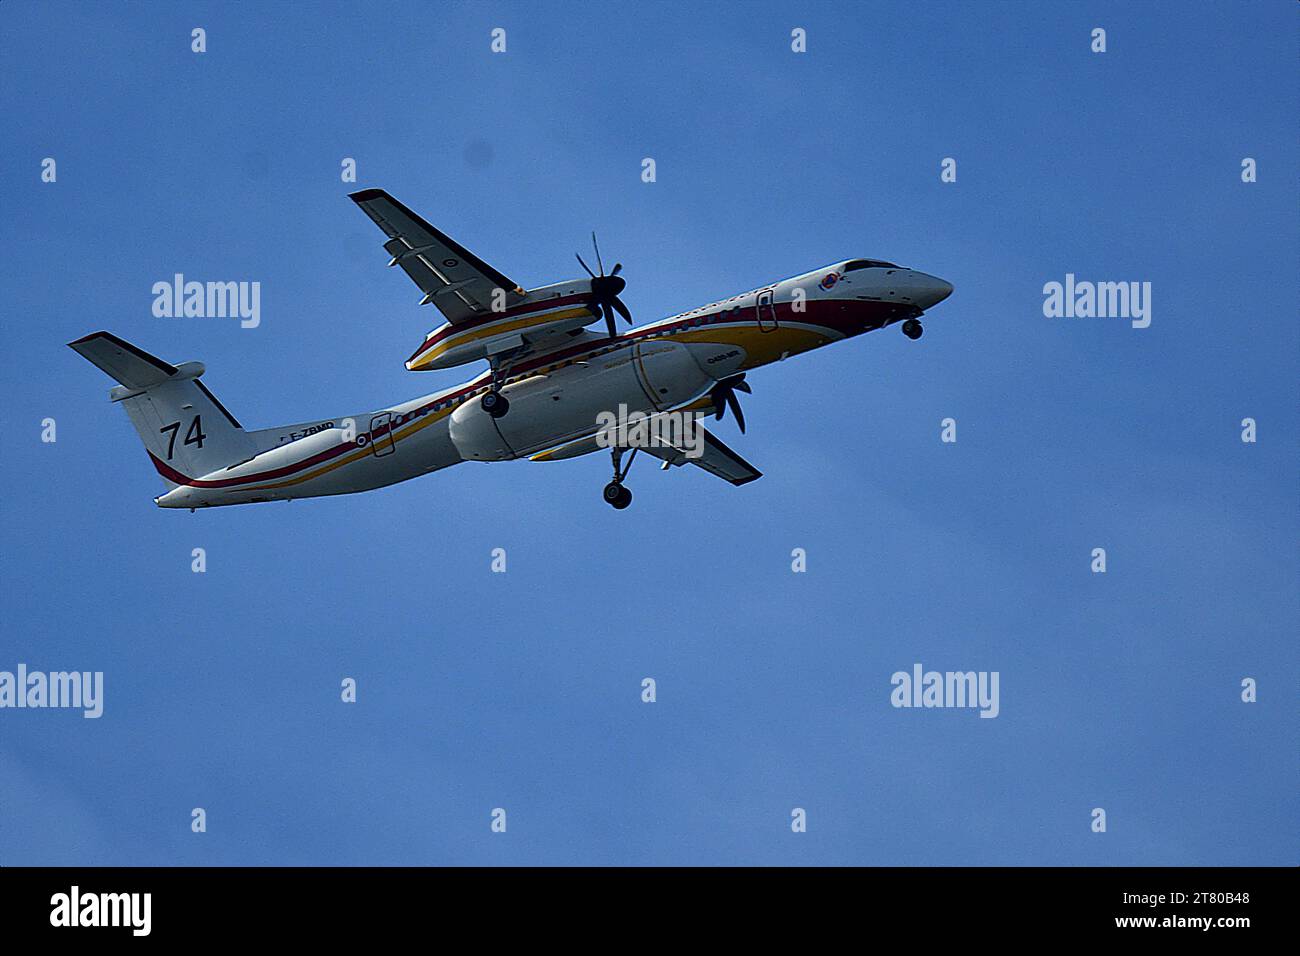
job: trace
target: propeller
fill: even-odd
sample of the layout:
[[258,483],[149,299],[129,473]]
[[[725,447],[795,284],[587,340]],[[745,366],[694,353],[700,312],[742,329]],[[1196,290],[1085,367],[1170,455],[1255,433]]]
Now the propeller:
[[739,401],[735,394],[736,390],[752,395],[752,389],[745,381],[745,373],[738,373],[723,378],[712,388],[709,394],[712,400],[716,420],[721,420],[727,407],[729,406],[743,435],[745,429],[745,422]]
[[605,275],[602,259],[600,253],[594,230],[592,234],[593,245],[598,263],[599,275],[593,272],[579,254],[575,253],[576,258],[591,278],[592,304],[593,310],[605,319],[610,338],[617,338],[617,331],[614,317],[616,312],[630,325],[632,321],[631,313],[618,296],[626,286],[626,280],[618,275],[622,268],[622,263],[616,263],[609,275]]

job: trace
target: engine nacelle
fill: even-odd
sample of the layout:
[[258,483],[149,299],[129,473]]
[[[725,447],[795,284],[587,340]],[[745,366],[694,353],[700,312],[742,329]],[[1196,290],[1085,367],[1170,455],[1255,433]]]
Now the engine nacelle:
[[449,435],[460,456],[465,460],[480,461],[499,461],[517,457],[499,431],[496,420],[483,410],[478,400],[474,399],[463,403],[454,410],[449,421]]
[[490,311],[455,323],[447,323],[430,333],[420,347],[405,363],[410,371],[444,369],[475,361],[582,328],[599,317],[591,302],[592,284],[584,279],[558,283],[529,291],[503,312]]
[[596,432],[601,414],[618,412],[621,405],[629,412],[656,413],[683,405],[710,389],[713,383],[731,373],[745,360],[745,350],[733,345],[708,343],[689,345],[651,339],[593,357],[589,360],[507,385],[502,390],[510,409],[502,418],[493,419],[474,398],[455,409],[449,423],[450,439],[465,460],[494,461],[523,457]]

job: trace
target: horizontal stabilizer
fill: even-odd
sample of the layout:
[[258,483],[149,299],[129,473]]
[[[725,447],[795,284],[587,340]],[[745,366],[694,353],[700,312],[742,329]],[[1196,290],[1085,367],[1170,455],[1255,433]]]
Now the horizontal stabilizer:
[[133,389],[145,389],[165,382],[178,374],[178,368],[105,331],[98,331],[68,344],[70,347],[121,384]]

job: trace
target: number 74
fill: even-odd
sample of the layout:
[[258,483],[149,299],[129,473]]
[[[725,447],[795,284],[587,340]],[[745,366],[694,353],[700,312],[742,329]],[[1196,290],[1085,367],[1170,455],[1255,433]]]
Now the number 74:
[[[201,425],[201,416],[195,415],[184,439],[184,445],[197,445],[201,450],[204,441],[207,436],[203,433]],[[175,441],[180,427],[180,422],[178,421],[165,426],[160,429],[160,433],[170,433],[167,455],[168,460],[173,459]]]

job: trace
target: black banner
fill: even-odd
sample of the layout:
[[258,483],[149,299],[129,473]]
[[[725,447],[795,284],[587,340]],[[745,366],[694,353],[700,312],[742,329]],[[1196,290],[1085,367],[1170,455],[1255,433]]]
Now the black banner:
[[1290,925],[1296,873],[1290,869],[1201,868],[1132,869],[964,868],[922,869],[429,869],[407,868],[312,869],[0,868],[0,911],[7,940],[36,937],[52,942],[75,933],[79,944],[132,939],[207,942],[284,938],[332,943],[428,932],[431,928],[476,927],[494,940],[565,923],[581,931],[654,936],[678,924],[740,937],[841,928],[860,934],[909,929],[920,943],[949,938],[988,940],[1048,935],[1183,940],[1195,937],[1228,943],[1259,930],[1280,932]]

